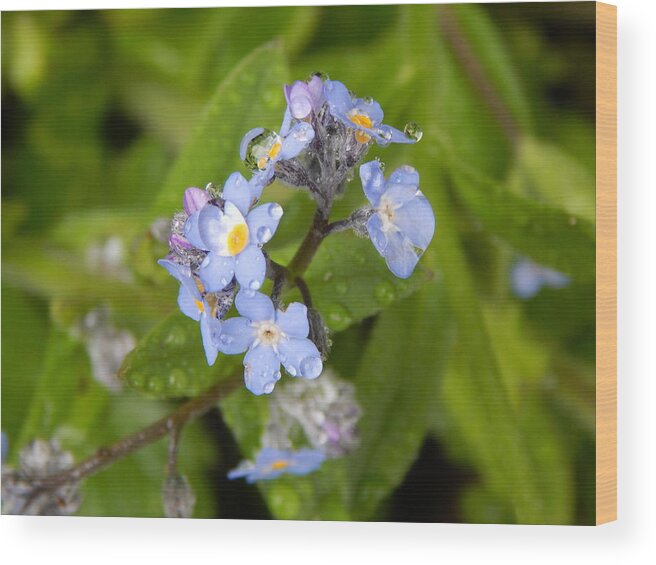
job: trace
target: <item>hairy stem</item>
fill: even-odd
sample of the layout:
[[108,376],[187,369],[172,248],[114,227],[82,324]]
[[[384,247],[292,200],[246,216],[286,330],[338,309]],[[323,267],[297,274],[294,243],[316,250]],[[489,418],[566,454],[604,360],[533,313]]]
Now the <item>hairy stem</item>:
[[53,489],[65,484],[74,483],[100,471],[106,467],[145,446],[156,441],[169,434],[173,434],[176,439],[182,427],[192,421],[202,416],[214,407],[219,400],[234,390],[240,381],[235,377],[220,383],[207,390],[198,396],[186,402],[168,415],[139,431],[123,438],[108,447],[100,448],[96,453],[72,468],[47,477],[33,480],[32,485],[35,489],[40,491]]

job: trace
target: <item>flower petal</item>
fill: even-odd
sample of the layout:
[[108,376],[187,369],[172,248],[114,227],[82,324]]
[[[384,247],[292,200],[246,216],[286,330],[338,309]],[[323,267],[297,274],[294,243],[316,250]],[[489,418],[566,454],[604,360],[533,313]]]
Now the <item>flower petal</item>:
[[246,388],[256,395],[268,394],[272,392],[276,382],[281,378],[280,369],[280,362],[273,348],[269,346],[259,345],[259,346],[249,350],[244,359],[244,376]]
[[[190,215],[187,219],[184,225],[184,237],[195,247],[202,250],[206,250],[208,249],[201,236],[199,230],[199,219],[201,211],[199,210]],[[217,208],[213,206],[205,206],[201,209]]]
[[307,307],[303,304],[295,302],[288,305],[287,310],[277,310],[276,315],[276,323],[284,333],[293,338],[307,338],[309,331],[309,325],[307,313]]
[[367,222],[367,230],[370,238],[374,246],[379,253],[384,256],[385,250],[387,248],[388,240],[386,233],[382,229],[382,221],[380,217],[377,213],[374,213]]
[[290,159],[296,156],[311,143],[314,138],[315,132],[311,125],[306,122],[299,122],[293,126],[282,142],[282,147],[279,154],[275,160],[285,160]]
[[384,253],[386,263],[391,272],[398,277],[404,279],[410,277],[417,263],[419,258],[414,249],[411,242],[399,232],[388,232],[388,243]]
[[209,193],[206,191],[196,187],[190,187],[185,190],[183,197],[183,206],[188,216],[201,209],[211,200]]
[[182,313],[197,322],[200,320],[201,313],[197,305],[195,298],[189,292],[185,286],[181,285],[179,289],[178,298],[178,304]]
[[245,352],[250,346],[254,339],[254,331],[249,320],[243,317],[234,317],[223,321],[221,331],[216,344],[220,352],[227,354],[240,354]]
[[[267,172],[265,173],[255,173],[249,181],[249,187],[251,198],[251,206],[260,199],[262,192],[264,188],[268,183],[272,175]],[[269,169],[273,172],[272,168]]]
[[251,290],[241,290],[237,295],[235,301],[235,305],[239,313],[251,321],[266,321],[275,319],[275,311],[271,299],[262,293]]
[[397,143],[410,144],[417,143],[418,139],[409,138],[401,131],[389,125],[381,125],[376,136],[375,136],[380,145],[386,145],[390,143]]
[[325,455],[321,450],[304,448],[293,454],[291,458],[291,463],[286,470],[291,474],[298,475],[304,475],[312,472],[318,469],[325,459]]
[[368,116],[374,126],[381,123],[384,116],[383,111],[379,103],[374,100],[366,101],[365,99],[357,98],[354,104],[355,111],[359,114],[362,114]]
[[207,292],[217,292],[222,290],[232,281],[235,271],[235,257],[223,257],[215,253],[210,252],[201,263],[198,274]]
[[272,238],[277,228],[283,213],[282,207],[276,203],[267,203],[254,208],[248,215],[246,219],[249,229],[251,242],[259,244],[265,244]]
[[246,157],[247,152],[249,143],[257,136],[264,132],[264,128],[258,127],[250,130],[244,135],[240,143],[240,157],[243,162]]
[[385,180],[380,161],[374,160],[360,166],[359,172],[362,185],[365,195],[373,207],[377,206],[380,197],[384,191],[385,187]]
[[331,114],[336,117],[340,117],[347,121],[347,115],[354,105],[350,93],[344,84],[338,81],[326,80],[324,83],[324,95],[329,106]]
[[404,165],[392,171],[388,179],[388,183],[410,185],[419,188],[419,174],[415,168],[407,165]]
[[424,250],[427,248],[434,234],[435,228],[435,217],[431,205],[424,196],[420,195],[409,200],[394,212],[394,223],[399,229],[410,241],[414,245]]
[[227,179],[224,186],[222,195],[224,199],[233,203],[245,217],[248,212],[251,203],[251,192],[249,183],[243,175],[238,172],[234,172]]
[[302,339],[290,338],[279,341],[278,347],[280,358],[286,370],[291,376],[312,379],[316,378],[321,374],[323,367],[320,353],[314,343],[308,339]]
[[206,313],[205,313],[200,316],[200,325],[202,341],[208,365],[212,366],[215,362],[218,355],[218,350],[215,343],[219,338],[221,331],[221,322],[215,318]]
[[[221,227],[221,221],[224,215],[222,210],[213,205],[207,205],[198,213],[197,220],[197,229],[198,237],[203,245],[204,249],[215,251],[223,247],[220,243],[220,238],[224,231]],[[185,228],[185,236],[187,231]]]
[[242,288],[254,290],[260,289],[265,279],[266,271],[266,261],[260,248],[256,245],[250,245],[235,258],[235,275]]

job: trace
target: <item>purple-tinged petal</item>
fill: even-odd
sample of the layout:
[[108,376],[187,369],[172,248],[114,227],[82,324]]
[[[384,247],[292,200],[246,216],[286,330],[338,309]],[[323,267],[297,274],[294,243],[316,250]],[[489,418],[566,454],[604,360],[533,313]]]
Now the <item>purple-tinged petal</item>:
[[201,210],[211,199],[210,195],[206,191],[196,187],[190,187],[185,190],[183,197],[183,205],[185,212],[189,215]]
[[290,159],[296,156],[311,143],[314,138],[315,132],[311,125],[306,122],[299,122],[293,126],[287,135],[282,139],[282,147],[275,161],[280,160],[285,160]]
[[276,231],[283,213],[282,207],[276,203],[267,203],[254,208],[249,214],[246,219],[249,229],[251,242],[259,244],[265,244],[271,239]]
[[268,394],[272,392],[276,382],[281,378],[280,369],[280,362],[275,352],[271,346],[260,345],[248,351],[244,358],[244,377],[246,388],[256,395]]
[[413,272],[419,258],[411,242],[399,232],[390,232],[388,235],[388,243],[384,253],[386,263],[391,272],[396,276],[403,279],[409,278]]
[[198,271],[198,275],[207,292],[217,292],[222,290],[232,281],[235,271],[235,257],[224,257],[212,252],[210,252],[202,262]]
[[311,379],[317,378],[322,372],[323,366],[320,353],[314,343],[308,339],[302,339],[290,338],[281,340],[278,345],[279,356],[280,360],[289,374],[294,377],[299,377]]
[[266,321],[275,319],[275,312],[273,304],[270,298],[262,293],[250,290],[241,290],[237,295],[235,301],[235,305],[239,313],[250,321]]
[[243,317],[234,317],[224,321],[222,325],[222,331],[218,338],[216,345],[221,352],[227,354],[240,354],[245,352],[254,341],[254,330],[249,320]]
[[410,241],[415,246],[425,250],[428,246],[433,237],[435,229],[435,217],[431,205],[425,197],[420,195],[413,198],[406,202],[394,212],[394,218],[393,223]]
[[235,172],[228,177],[224,186],[222,195],[224,200],[232,202],[245,217],[252,203],[251,190],[249,183],[241,173]]
[[309,91],[312,102],[313,111],[317,113],[323,104],[324,100],[324,84],[322,79],[315,74],[307,84],[308,91]]
[[261,249],[256,245],[249,245],[235,258],[235,275],[240,285],[244,289],[258,290],[262,285],[264,281],[266,273],[266,261]]
[[382,221],[379,215],[376,213],[371,216],[367,222],[367,230],[370,238],[374,246],[379,253],[379,254],[384,255],[388,242],[387,234],[382,229]]
[[277,310],[276,315],[276,323],[285,334],[290,337],[302,339],[307,337],[309,333],[309,325],[307,313],[307,307],[303,304],[296,302],[289,304],[286,310]]
[[298,119],[302,119],[308,116],[313,110],[311,95],[307,84],[301,81],[296,81],[291,85],[284,85],[284,91],[285,97],[287,101],[290,112],[293,118]]
[[215,318],[211,317],[207,312],[200,317],[200,326],[202,341],[208,365],[212,366],[215,362],[218,355],[218,350],[215,344],[220,338],[221,328],[221,322]]
[[373,160],[360,166],[359,172],[362,185],[365,195],[373,207],[377,206],[380,197],[384,191],[385,187],[385,180],[381,165],[381,163],[377,160]]

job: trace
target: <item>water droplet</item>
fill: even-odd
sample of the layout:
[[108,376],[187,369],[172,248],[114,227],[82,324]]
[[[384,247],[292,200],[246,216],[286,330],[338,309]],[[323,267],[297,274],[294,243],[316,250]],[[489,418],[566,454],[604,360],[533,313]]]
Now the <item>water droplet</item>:
[[352,323],[352,318],[346,309],[342,306],[338,304],[333,304],[331,308],[328,311],[326,318],[329,328],[335,331],[340,331],[345,329]]
[[275,382],[269,382],[263,386],[263,389],[264,393],[269,394],[273,391],[275,386]]
[[350,182],[354,179],[355,173],[354,169],[350,169],[347,173],[345,177],[346,182]]
[[307,78],[306,77],[306,82],[310,82],[311,81],[313,77],[317,76],[318,77],[322,80],[329,80],[329,75],[323,71],[318,70],[309,74]]
[[374,159],[378,162],[381,172],[385,173],[385,168],[386,166],[384,162],[378,157],[377,157]]
[[274,148],[275,145],[281,142],[280,136],[275,132],[269,129],[264,129],[261,133],[253,137],[248,144],[245,154],[244,163],[251,171],[264,170],[272,157],[273,150],[277,153]]
[[225,277],[220,279],[222,280],[220,281],[222,286],[225,287],[228,283],[228,281]]
[[391,140],[392,136],[392,132],[390,130],[386,129],[379,129],[378,132],[381,137],[385,140],[387,141]]
[[283,210],[281,206],[280,205],[276,203],[272,203],[269,207],[268,212],[270,217],[277,219],[281,218],[283,214]]
[[258,290],[261,286],[261,282],[255,279],[250,282],[249,287],[253,290]]
[[318,377],[322,373],[323,364],[320,357],[306,357],[301,363],[301,375],[306,378],[310,378],[310,379]]
[[262,243],[266,243],[271,238],[272,234],[272,233],[271,229],[267,226],[262,226],[257,230],[257,234],[258,241]]
[[286,367],[287,372],[291,375],[289,376],[295,377],[298,373],[298,372],[295,366],[291,365],[290,365]]
[[373,97],[369,96],[366,96],[362,98],[364,103],[369,105],[374,103],[374,101]]
[[374,290],[374,295],[376,299],[381,306],[386,307],[390,305],[394,301],[396,297],[394,285],[388,281],[382,281],[375,285]]
[[227,345],[233,342],[233,337],[228,334],[223,333],[223,334],[220,335],[220,338],[219,338],[222,343]]
[[423,131],[421,127],[415,122],[408,122],[404,128],[404,133],[407,138],[412,140],[416,142],[420,141],[423,135]]
[[347,293],[348,288],[347,283],[343,281],[340,281],[336,283],[335,288],[337,292],[338,293],[343,295]]
[[187,336],[183,328],[179,327],[173,327],[170,331],[165,340],[165,343],[170,346],[179,347],[185,344],[187,339]]
[[281,375],[282,376],[280,371],[277,371],[274,376],[275,381],[279,381],[281,379]]
[[208,254],[204,259],[201,264],[200,267],[203,268],[207,267],[210,263],[210,255]]
[[329,281],[333,276],[333,273],[330,271],[326,271],[323,276],[323,280],[325,281]]

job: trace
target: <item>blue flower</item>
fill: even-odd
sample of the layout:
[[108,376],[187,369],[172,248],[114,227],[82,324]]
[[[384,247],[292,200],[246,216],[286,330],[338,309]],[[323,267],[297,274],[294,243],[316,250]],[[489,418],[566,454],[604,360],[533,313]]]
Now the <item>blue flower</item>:
[[379,162],[375,160],[364,164],[360,168],[360,175],[364,191],[374,211],[367,222],[368,233],[377,251],[385,258],[388,267],[398,278],[408,278],[412,273],[421,255],[426,249],[432,239],[435,228],[435,217],[430,204],[419,189],[419,175],[413,167],[403,166],[392,172],[386,182]]
[[300,81],[295,81],[293,84],[284,86],[284,92],[288,107],[288,111],[290,116],[295,119],[300,120],[307,118],[312,113],[317,114],[321,107],[324,101],[323,87],[324,88],[322,79],[315,74],[308,82]]
[[194,276],[188,266],[179,264],[168,258],[164,258],[157,262],[181,283],[178,296],[178,304],[182,313],[198,322],[200,326],[202,341],[208,364],[213,366],[218,354],[218,350],[215,344],[221,332],[221,324],[216,315],[215,309],[210,306],[205,298],[206,291],[200,279]]
[[259,289],[264,281],[266,270],[266,261],[260,247],[273,237],[283,213],[282,207],[275,203],[267,203],[256,207],[249,211],[252,200],[251,186],[240,173],[233,173],[226,182],[222,195],[224,202],[223,209],[209,202],[186,220],[184,231],[185,236],[195,247],[209,252],[197,272],[207,292],[216,292],[224,289],[235,276],[241,286],[248,289]]
[[291,303],[286,310],[275,310],[272,301],[268,296],[256,291],[242,290],[237,295],[235,305],[241,316],[229,319],[224,322],[216,343],[219,350],[227,354],[239,354],[248,351],[244,358],[244,378],[246,387],[256,395],[271,393],[281,376],[280,367],[281,363],[291,376],[314,379],[321,374],[323,367],[320,353],[314,343],[308,339],[309,327],[306,307],[300,303]]
[[244,478],[249,484],[259,480],[272,480],[286,473],[299,476],[308,474],[318,469],[326,458],[322,451],[315,449],[301,449],[297,451],[276,449],[267,447],[260,450],[256,457],[254,462],[244,461],[236,468],[230,471],[227,475],[229,479]]
[[537,264],[527,259],[520,259],[513,264],[511,272],[511,282],[513,291],[515,295],[522,299],[528,299],[533,297],[540,291],[543,286],[556,289],[566,287],[570,282],[570,278],[559,272]]
[[374,100],[353,97],[344,84],[338,81],[326,80],[324,84],[324,93],[331,115],[348,127],[355,130],[355,138],[360,144],[368,143],[373,137],[379,145],[386,145],[393,142],[398,143],[414,143],[418,140],[407,137],[402,131],[382,123],[384,115],[380,105]]
[[275,163],[281,160],[288,160],[294,158],[310,144],[314,138],[315,133],[313,128],[309,123],[301,121],[291,125],[291,115],[287,112],[279,134],[263,128],[255,128],[246,133],[240,144],[240,156],[243,161],[251,163],[254,169],[253,179],[262,187],[269,183],[275,172]]

